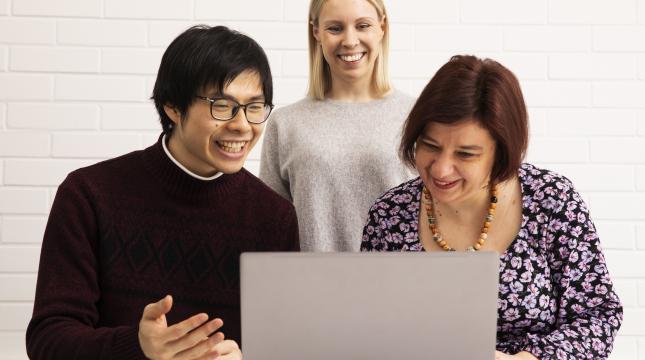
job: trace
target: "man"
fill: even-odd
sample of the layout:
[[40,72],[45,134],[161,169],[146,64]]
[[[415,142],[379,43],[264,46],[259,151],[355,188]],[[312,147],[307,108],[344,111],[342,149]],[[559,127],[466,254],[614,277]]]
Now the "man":
[[174,40],[163,55],[153,93],[163,130],[158,142],[148,148],[72,172],[59,187],[44,235],[33,316],[27,330],[27,350],[31,359],[137,359],[146,357],[156,359],[240,359],[239,254],[245,251],[290,251],[299,249],[297,222],[293,207],[243,168],[244,161],[259,138],[272,107],[272,80],[266,55],[257,43],[248,37],[223,27],[198,26],[189,29]]

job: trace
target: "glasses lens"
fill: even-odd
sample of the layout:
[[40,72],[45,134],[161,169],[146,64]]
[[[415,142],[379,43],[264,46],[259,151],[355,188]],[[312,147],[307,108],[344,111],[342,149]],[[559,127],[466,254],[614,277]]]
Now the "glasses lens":
[[212,116],[217,119],[226,120],[233,118],[233,114],[236,104],[230,100],[224,99],[218,99],[211,103],[211,108]]
[[267,118],[271,110],[270,106],[262,102],[253,102],[255,103],[250,103],[246,105],[246,114],[248,122],[256,123],[260,123],[264,122]]

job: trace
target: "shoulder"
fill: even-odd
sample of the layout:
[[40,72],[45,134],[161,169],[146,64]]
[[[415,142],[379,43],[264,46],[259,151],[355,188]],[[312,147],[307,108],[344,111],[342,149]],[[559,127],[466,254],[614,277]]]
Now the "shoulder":
[[253,206],[265,208],[274,213],[295,212],[295,210],[291,202],[290,202],[273,190],[261,180],[243,167],[238,174],[243,180],[244,186],[250,197],[255,202]]
[[313,99],[309,97],[306,97],[294,103],[276,108],[272,114],[272,118],[277,118],[279,119],[288,118],[302,114],[304,112],[311,112],[321,105],[320,104],[324,102]]
[[543,208],[554,210],[560,209],[570,201],[582,202],[582,199],[574,187],[573,183],[566,177],[556,172],[547,169],[543,169],[527,163],[523,163],[518,173],[523,192],[524,197],[532,198],[534,203],[538,204]]
[[415,101],[417,99],[416,98],[398,89],[394,88],[392,90],[388,96],[392,98],[394,101],[411,103]]
[[422,188],[422,181],[420,177],[416,177],[388,190],[378,198],[370,209],[370,213],[379,212],[380,209],[389,208],[397,206],[406,206],[411,203],[415,202]]
[[395,119],[402,121],[407,117],[414,104],[415,100],[413,97],[397,89],[393,89],[388,95],[378,100],[370,102],[369,109],[364,109],[369,111],[376,119],[381,118],[390,120]]
[[98,162],[88,166],[77,169],[69,173],[63,184],[76,183],[95,183],[99,182],[103,183],[107,182],[111,179],[123,179],[132,174],[135,170],[140,169],[140,156],[144,150],[137,150],[114,158]]
[[403,107],[409,111],[414,104],[416,100],[416,98],[408,94],[397,89],[393,89],[390,94],[388,94],[386,98],[388,103]]

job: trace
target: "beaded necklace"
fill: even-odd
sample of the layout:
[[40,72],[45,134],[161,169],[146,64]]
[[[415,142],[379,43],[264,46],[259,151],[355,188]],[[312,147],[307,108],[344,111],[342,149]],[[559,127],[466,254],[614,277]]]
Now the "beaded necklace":
[[[442,238],[441,232],[440,234],[437,223],[437,218],[434,211],[432,197],[428,189],[424,186],[423,191],[425,202],[425,206],[429,227],[432,233],[433,239],[444,251],[457,251],[453,248]],[[470,251],[479,251],[487,239],[490,227],[493,220],[497,203],[498,185],[494,185],[490,191],[490,205],[482,227],[479,239],[473,246],[470,246],[465,250]]]

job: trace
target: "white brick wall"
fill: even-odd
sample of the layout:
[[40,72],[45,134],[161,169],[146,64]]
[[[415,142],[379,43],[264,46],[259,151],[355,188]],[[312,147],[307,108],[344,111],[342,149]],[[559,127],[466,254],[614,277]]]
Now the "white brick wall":
[[152,19],[156,20],[163,19],[188,19],[192,18],[193,12],[193,5],[191,1],[155,0],[139,0],[134,2],[127,0],[114,0],[105,2],[105,16],[108,18],[129,18]]
[[57,39],[59,43],[69,45],[104,46],[144,46],[146,41],[146,24],[141,22],[131,21],[95,20],[60,20],[57,25]]
[[101,16],[101,0],[51,0],[44,2],[40,0],[13,0],[13,15],[26,16],[46,16],[69,17],[87,17],[94,18]]
[[9,70],[19,72],[67,72],[94,73],[98,72],[99,58],[99,49],[77,48],[49,47],[21,47],[15,46],[12,49],[9,61]]
[[[47,0],[0,0],[0,359],[25,359],[24,331],[31,312],[40,245],[49,210],[59,183],[70,170],[147,146],[158,138],[159,124],[150,96],[161,54],[174,37],[189,26],[202,23],[231,26],[254,37],[267,50],[275,80],[275,104],[284,105],[302,98],[307,86],[306,0],[251,0],[236,2],[204,0]],[[454,53],[468,53],[495,58],[515,72],[521,82],[529,109],[532,136],[527,160],[567,175],[589,204],[618,290],[624,302],[626,319],[610,360],[645,358],[645,185],[645,0],[486,0],[386,0],[391,24],[391,74],[397,87],[416,96],[435,71]],[[260,143],[251,155],[247,167],[256,174],[259,168]]]
[[164,50],[158,49],[151,50],[147,49],[143,50],[139,49],[106,49],[102,51],[101,62],[101,71],[105,73],[145,74],[149,74],[156,75],[160,62]]
[[0,72],[3,72],[7,70],[7,62],[8,64],[7,58],[8,50],[7,52],[7,47],[3,46],[0,46]]
[[7,15],[9,12],[9,0],[0,0],[0,15]]
[[0,43],[23,44],[51,44],[55,43],[56,37],[56,23],[52,20],[43,20],[35,18],[10,18],[2,17],[0,20]]
[[52,86],[53,84],[52,77],[48,75],[34,74],[18,74],[9,73],[5,74],[0,74],[0,99],[7,100],[49,100],[52,96]]
[[98,128],[99,118],[99,107],[93,104],[83,104],[37,103],[28,102],[24,103],[8,103],[8,116],[9,120],[6,126],[10,129],[21,129],[62,130],[66,129],[77,130],[90,130]]
[[33,216],[31,215],[27,216],[5,215],[0,223],[0,243],[7,244],[39,244],[41,243],[47,220],[47,216]]
[[610,2],[603,0],[568,0],[564,1],[554,0],[549,0],[549,14],[548,18],[550,23],[559,24],[634,24],[637,20],[637,14],[635,10],[637,7],[637,0],[614,0]]

